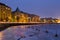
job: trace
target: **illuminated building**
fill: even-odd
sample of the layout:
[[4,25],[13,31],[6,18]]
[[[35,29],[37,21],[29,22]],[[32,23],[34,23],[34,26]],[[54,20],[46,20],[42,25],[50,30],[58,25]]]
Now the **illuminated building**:
[[27,15],[22,11],[21,11],[17,8],[16,10],[12,12],[13,17],[14,15],[13,20],[15,22],[28,22],[28,15]]
[[12,12],[12,14],[14,17],[13,16],[13,21],[18,22],[39,22],[40,21],[40,17],[36,15],[32,14],[24,13],[26,12],[21,11],[17,8],[16,10]]
[[12,21],[11,18],[11,8],[2,3],[0,3],[0,23],[1,21],[6,22],[11,22]]
[[59,20],[58,18],[57,23],[60,23],[60,19]]
[[41,21],[39,22],[44,23],[57,23],[57,20],[59,19],[53,18],[49,17],[51,18],[41,18]]
[[36,15],[32,14],[29,14],[28,18],[29,16],[29,22],[40,22],[40,17]]
[[21,11],[17,8],[16,10],[12,12],[10,7],[2,3],[0,3],[0,22],[20,22],[24,23],[29,22],[40,22],[40,17],[36,15],[32,14],[29,14],[25,12]]

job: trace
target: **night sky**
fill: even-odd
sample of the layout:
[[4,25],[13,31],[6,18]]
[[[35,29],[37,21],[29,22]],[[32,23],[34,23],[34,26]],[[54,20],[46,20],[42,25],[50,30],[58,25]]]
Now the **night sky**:
[[0,2],[1,2],[11,7],[13,12],[15,10],[16,10],[17,7],[22,11],[32,14],[35,14],[40,16],[41,17],[47,17],[60,18],[60,0],[0,0]]

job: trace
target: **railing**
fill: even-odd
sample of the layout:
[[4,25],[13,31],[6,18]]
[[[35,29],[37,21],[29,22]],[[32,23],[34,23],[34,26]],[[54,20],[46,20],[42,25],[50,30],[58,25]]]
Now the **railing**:
[[41,23],[39,22],[0,22],[1,23]]

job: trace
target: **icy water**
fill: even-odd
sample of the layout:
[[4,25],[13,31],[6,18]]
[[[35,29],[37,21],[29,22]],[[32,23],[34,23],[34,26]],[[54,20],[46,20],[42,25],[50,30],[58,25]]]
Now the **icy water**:
[[12,26],[3,31],[0,32],[0,40],[60,40],[60,24],[41,24],[39,25],[24,25],[16,26]]

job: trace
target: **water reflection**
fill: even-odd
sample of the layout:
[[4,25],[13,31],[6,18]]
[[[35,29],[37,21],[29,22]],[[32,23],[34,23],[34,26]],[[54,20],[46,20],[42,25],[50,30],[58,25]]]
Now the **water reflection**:
[[0,40],[2,40],[3,36],[3,32],[0,32]]
[[27,26],[28,27],[28,25],[26,26],[27,25],[25,25],[23,26],[13,26],[1,32],[0,33],[0,40],[16,40],[20,37],[23,38],[24,37],[24,33],[26,29]]
[[59,40],[58,39],[60,40],[60,38],[59,37],[55,38],[56,30],[58,29],[57,35],[60,35],[60,30],[59,32],[60,28],[60,24],[57,28],[57,25],[47,25],[43,24],[45,25],[27,25],[15,26],[10,27],[5,30],[1,32],[0,33],[0,40],[57,40],[55,39]]

